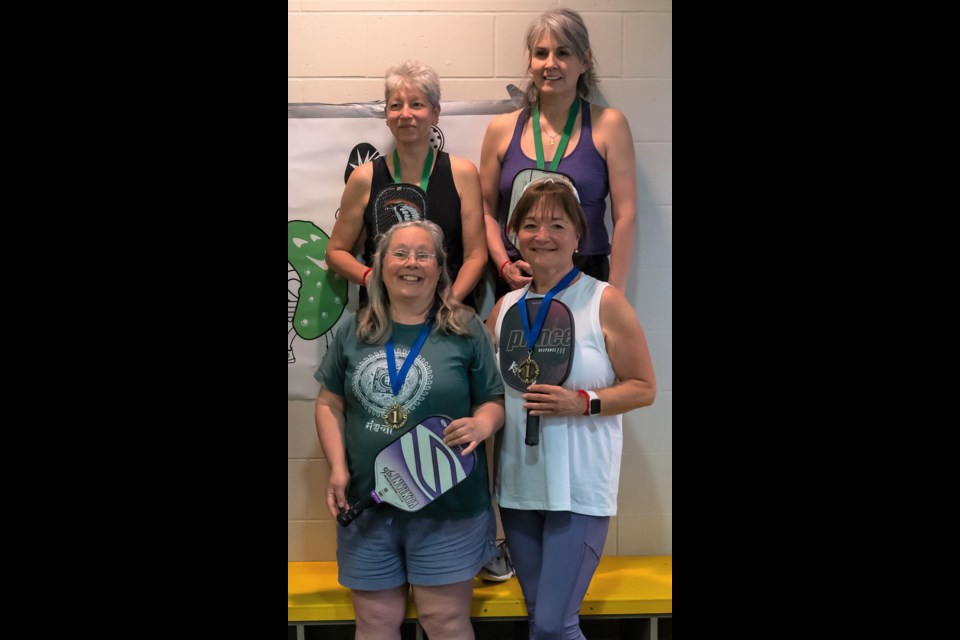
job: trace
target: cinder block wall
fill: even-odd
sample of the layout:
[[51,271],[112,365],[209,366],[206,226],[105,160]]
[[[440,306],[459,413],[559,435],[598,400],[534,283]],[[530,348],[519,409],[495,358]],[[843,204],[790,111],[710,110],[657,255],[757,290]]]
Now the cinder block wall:
[[[580,11],[588,27],[600,77],[600,94],[595,100],[623,111],[630,121],[637,158],[638,221],[632,274],[627,293],[645,329],[658,379],[658,397],[653,406],[626,414],[618,515],[613,521],[604,553],[609,555],[672,554],[672,0],[326,0],[288,0],[288,103],[331,103],[364,102],[383,99],[383,73],[387,67],[408,58],[420,59],[440,73],[443,101],[507,99],[506,85],[520,85],[524,69],[522,34],[532,18],[549,7],[564,6]],[[288,561],[335,560],[335,527],[323,500],[328,469],[316,436],[311,402],[289,401],[288,406]]]

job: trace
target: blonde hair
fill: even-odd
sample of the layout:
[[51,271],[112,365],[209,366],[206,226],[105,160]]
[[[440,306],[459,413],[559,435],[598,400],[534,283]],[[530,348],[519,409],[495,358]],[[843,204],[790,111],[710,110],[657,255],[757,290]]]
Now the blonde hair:
[[389,307],[390,303],[388,294],[382,278],[383,263],[388,251],[392,237],[399,230],[407,228],[418,228],[426,230],[433,240],[433,247],[440,273],[434,296],[432,332],[464,336],[469,335],[468,325],[475,312],[455,299],[452,292],[452,281],[447,269],[447,257],[443,245],[443,232],[436,223],[426,220],[397,223],[379,237],[372,259],[372,270],[367,279],[368,306],[359,312],[357,334],[360,341],[369,344],[384,344],[392,334],[392,321]]

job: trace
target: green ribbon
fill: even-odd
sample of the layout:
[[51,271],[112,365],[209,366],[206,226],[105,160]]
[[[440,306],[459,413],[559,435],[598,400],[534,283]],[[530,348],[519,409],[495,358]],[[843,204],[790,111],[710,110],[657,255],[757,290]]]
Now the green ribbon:
[[[434,148],[430,144],[419,186],[424,193],[426,193],[428,185],[434,154]],[[394,170],[394,183],[399,184],[403,182],[400,173],[400,164],[399,155],[396,147],[393,154]]]
[[[580,99],[578,96],[571,105],[558,148],[551,162],[549,169],[554,172],[564,154],[572,132],[576,117],[580,107]],[[535,147],[536,153],[537,168],[541,170],[545,170],[545,165],[542,138],[540,121],[539,102],[534,105],[532,115]]]

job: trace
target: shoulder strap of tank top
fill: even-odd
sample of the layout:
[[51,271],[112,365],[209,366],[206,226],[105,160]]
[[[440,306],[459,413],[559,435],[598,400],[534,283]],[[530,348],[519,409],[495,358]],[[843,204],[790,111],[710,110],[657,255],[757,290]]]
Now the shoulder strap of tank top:
[[374,160],[373,169],[373,184],[377,186],[380,182],[387,183],[392,182],[392,177],[389,172],[387,165],[385,156],[379,156]]
[[515,126],[515,129],[513,135],[513,140],[515,140],[519,143],[525,123],[529,116],[530,110],[528,107],[520,110]]
[[[431,178],[436,176],[440,180],[436,184],[446,184],[446,180],[450,180],[454,185],[452,166],[448,152],[439,151],[431,174]],[[430,184],[435,184],[432,179]]]
[[581,131],[592,131],[591,108],[591,104],[584,99],[582,107],[581,127]]

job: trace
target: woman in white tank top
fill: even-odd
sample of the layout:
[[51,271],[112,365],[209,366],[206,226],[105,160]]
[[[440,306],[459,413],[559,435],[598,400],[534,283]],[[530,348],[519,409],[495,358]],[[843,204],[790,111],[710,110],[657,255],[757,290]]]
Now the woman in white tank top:
[[[518,248],[533,272],[530,286],[507,293],[495,305],[486,323],[499,352],[504,315],[510,308],[528,298],[546,297],[561,301],[571,310],[574,325],[573,360],[569,375],[561,385],[531,383],[524,392],[505,385],[505,420],[494,490],[508,546],[524,594],[535,637],[552,637],[558,626],[579,626],[578,610],[601,555],[610,517],[616,514],[622,443],[622,413],[652,404],[656,393],[655,377],[643,330],[631,305],[619,290],[574,269],[574,254],[586,226],[575,188],[559,176],[531,181],[518,202],[510,225],[518,238]],[[527,411],[540,417],[538,445],[525,444]],[[524,331],[540,334],[534,316],[523,319]],[[512,351],[500,360],[502,375],[513,357]]]

